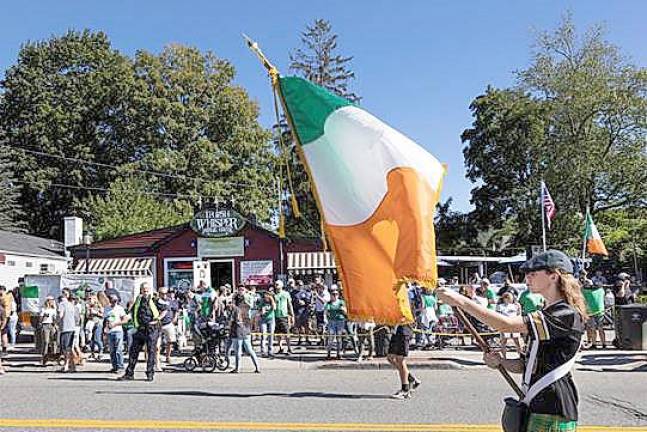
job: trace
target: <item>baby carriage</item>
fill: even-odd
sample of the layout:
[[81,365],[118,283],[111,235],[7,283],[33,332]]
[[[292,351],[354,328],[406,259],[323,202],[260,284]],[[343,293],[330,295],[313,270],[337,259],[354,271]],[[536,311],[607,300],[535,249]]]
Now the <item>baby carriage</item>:
[[189,358],[184,361],[184,368],[190,372],[200,366],[204,372],[213,372],[216,368],[220,371],[225,371],[229,366],[230,361],[225,351],[225,345],[229,335],[227,327],[222,323],[210,321],[198,320],[193,327],[193,339],[195,347]]

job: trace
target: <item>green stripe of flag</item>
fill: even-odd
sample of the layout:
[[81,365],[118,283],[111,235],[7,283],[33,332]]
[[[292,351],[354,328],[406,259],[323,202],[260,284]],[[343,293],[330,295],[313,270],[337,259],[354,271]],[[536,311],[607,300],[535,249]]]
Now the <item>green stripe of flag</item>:
[[342,107],[353,105],[350,101],[332,93],[327,90],[304,79],[296,77],[281,77],[279,82],[284,99],[302,145],[305,145],[315,140],[324,134],[324,125],[327,118],[331,113]]

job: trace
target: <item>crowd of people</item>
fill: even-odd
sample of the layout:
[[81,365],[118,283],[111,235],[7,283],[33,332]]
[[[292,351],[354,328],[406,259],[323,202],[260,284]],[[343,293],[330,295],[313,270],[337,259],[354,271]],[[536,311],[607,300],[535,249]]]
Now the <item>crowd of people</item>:
[[[72,372],[87,361],[102,361],[105,354],[109,354],[111,370],[132,378],[134,364],[127,370],[124,353],[130,352],[129,359],[138,359],[134,354],[146,346],[147,372],[151,379],[164,363],[171,364],[173,353],[184,352],[195,337],[192,331],[197,322],[219,322],[228,330],[227,354],[232,353],[235,360],[233,372],[239,371],[243,350],[251,356],[256,372],[260,372],[257,355],[271,359],[277,355],[290,356],[295,345],[314,346],[325,349],[326,358],[350,358],[361,361],[377,354],[375,336],[381,331],[388,337],[399,330],[370,322],[354,322],[349,320],[343,294],[338,285],[327,286],[319,276],[311,282],[289,279],[286,284],[279,280],[262,289],[253,284],[237,286],[235,290],[228,284],[214,288],[201,281],[197,286],[185,291],[161,287],[154,293],[149,285],[142,286],[140,294],[123,305],[118,291],[107,281],[102,291],[62,289],[60,297],[46,297],[35,322],[37,347],[43,366],[55,361],[62,365],[61,372]],[[591,278],[582,269],[579,278],[589,317],[586,323],[587,348],[596,348],[598,336],[604,349],[608,346],[604,328],[613,318],[613,306],[636,302],[636,292],[631,289],[629,274],[620,274],[612,280],[599,271]],[[442,348],[448,339],[465,338],[463,328],[450,306],[438,300],[433,291],[427,290],[415,283],[409,285],[409,299],[415,321],[411,327],[411,348],[416,349]],[[535,312],[545,306],[543,297],[507,280],[503,284],[493,285],[488,279],[475,274],[469,284],[458,284],[457,279],[439,280],[439,286],[450,287],[464,297],[506,317],[515,317]],[[19,302],[11,292],[0,286],[0,304],[2,331],[2,346],[4,351],[16,343]],[[497,337],[502,355],[505,359],[510,342],[520,354],[524,349],[521,335],[514,332],[498,333],[474,318],[473,325],[491,341]],[[386,346],[383,342],[381,355],[386,355]],[[0,364],[0,374],[6,373]]]

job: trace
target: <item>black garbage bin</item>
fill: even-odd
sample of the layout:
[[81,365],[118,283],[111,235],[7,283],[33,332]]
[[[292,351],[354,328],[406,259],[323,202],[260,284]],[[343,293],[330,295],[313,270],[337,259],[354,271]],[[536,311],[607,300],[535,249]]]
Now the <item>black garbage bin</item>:
[[632,305],[626,305],[618,306],[615,323],[616,339],[618,348],[629,350],[647,350],[647,322],[647,305],[643,304],[634,304]]

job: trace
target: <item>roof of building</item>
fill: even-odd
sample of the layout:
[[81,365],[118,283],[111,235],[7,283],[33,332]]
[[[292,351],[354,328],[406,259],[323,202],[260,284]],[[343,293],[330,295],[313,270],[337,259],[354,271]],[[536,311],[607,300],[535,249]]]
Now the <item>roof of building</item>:
[[[129,249],[142,248],[146,249],[154,247],[158,243],[189,228],[188,223],[175,226],[169,227],[138,233],[123,236],[92,243],[90,247],[92,250],[113,249]],[[85,248],[85,245],[78,245],[73,248]]]
[[0,230],[0,252],[17,254],[20,255],[37,256],[57,258],[65,258],[64,245],[60,242],[52,239],[48,239],[25,234]]

